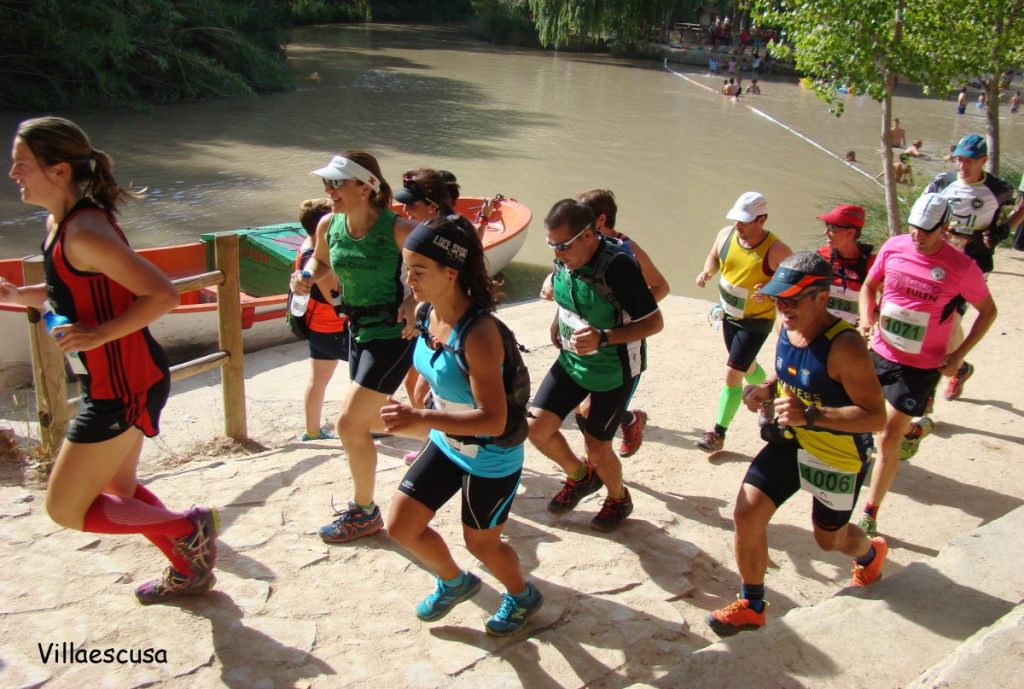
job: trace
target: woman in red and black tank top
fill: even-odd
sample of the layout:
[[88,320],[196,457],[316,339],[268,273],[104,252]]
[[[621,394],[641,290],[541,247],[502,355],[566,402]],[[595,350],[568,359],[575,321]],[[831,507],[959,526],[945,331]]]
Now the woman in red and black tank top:
[[22,121],[14,140],[10,177],[18,184],[23,201],[49,210],[43,247],[46,283],[19,287],[0,279],[0,300],[42,310],[46,302],[70,323],[53,328],[58,344],[65,353],[78,352],[87,372],[82,378],[82,404],[59,451],[47,488],[46,508],[52,520],[65,527],[95,533],[142,534],[164,552],[171,564],[163,577],[135,589],[141,603],[153,603],[177,596],[202,593],[212,587],[217,519],[216,509],[195,507],[185,512],[169,511],[154,494],[136,482],[136,469],[145,436],[157,435],[159,416],[169,393],[169,373],[164,353],[145,327],[178,304],[178,293],[164,274],[132,250],[114,217],[117,207],[135,194],[117,185],[112,175],[113,162],[107,154],[93,149],[86,134],[75,124],[62,118],[46,117]]

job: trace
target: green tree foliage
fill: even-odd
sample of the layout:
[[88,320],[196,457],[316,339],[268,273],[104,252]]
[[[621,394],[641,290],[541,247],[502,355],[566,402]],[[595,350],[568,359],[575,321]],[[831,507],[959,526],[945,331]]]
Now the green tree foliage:
[[[944,38],[942,45],[947,46],[955,75],[979,80],[987,98],[987,133],[990,153],[988,167],[996,175],[1000,169],[1000,133],[999,124],[1000,80],[1006,69],[1020,68],[1024,63],[1024,0],[962,0],[953,4],[948,14],[933,29]],[[948,85],[952,87],[960,85],[957,80]]]
[[813,80],[814,92],[832,105],[837,116],[842,114],[842,102],[837,96],[836,86],[845,85],[853,92],[867,95],[883,105],[879,143],[883,153],[885,176],[886,204],[890,234],[903,232],[902,214],[899,209],[893,172],[893,151],[884,142],[891,125],[892,97],[899,77],[944,92],[956,72],[956,66],[945,54],[963,47],[944,42],[945,30],[937,28],[949,18],[948,10],[953,4],[935,0],[755,0],[754,16],[759,25],[781,27],[785,32],[787,44],[771,46],[772,54],[783,57],[791,57],[799,70]]
[[671,0],[528,0],[542,45],[563,44],[574,42],[588,42],[591,38],[611,37],[627,45],[634,45],[639,41],[656,34],[674,4]]
[[103,105],[135,105],[157,102],[173,102],[288,88],[293,80],[284,60],[282,26],[288,0],[267,0],[257,3],[240,0],[0,0],[0,107],[43,109]]

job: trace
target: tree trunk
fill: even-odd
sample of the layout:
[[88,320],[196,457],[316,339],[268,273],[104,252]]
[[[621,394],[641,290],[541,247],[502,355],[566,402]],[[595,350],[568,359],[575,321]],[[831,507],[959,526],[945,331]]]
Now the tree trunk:
[[891,126],[892,112],[892,95],[895,84],[895,75],[886,74],[886,92],[882,102],[882,112],[883,116],[881,137],[886,209],[890,237],[903,233],[904,229],[898,203],[893,166],[893,150],[888,144],[888,133]]
[[1000,167],[1000,131],[999,124],[1000,94],[999,83],[1002,75],[1001,70],[997,69],[988,81],[982,83],[986,94],[987,106],[986,110],[988,150],[988,171],[994,175],[998,176]]

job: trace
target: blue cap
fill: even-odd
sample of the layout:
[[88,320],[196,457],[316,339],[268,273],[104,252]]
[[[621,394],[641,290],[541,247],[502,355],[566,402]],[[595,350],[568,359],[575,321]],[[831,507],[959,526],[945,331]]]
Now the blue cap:
[[970,134],[962,138],[953,152],[953,156],[977,159],[988,155],[987,142],[983,136],[976,134]]

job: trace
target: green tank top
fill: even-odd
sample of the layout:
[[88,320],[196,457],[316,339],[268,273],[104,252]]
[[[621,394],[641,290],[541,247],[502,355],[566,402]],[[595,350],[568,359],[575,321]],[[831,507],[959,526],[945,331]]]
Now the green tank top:
[[331,264],[340,281],[342,306],[350,316],[356,341],[361,343],[373,340],[400,338],[403,326],[395,321],[398,306],[404,298],[404,287],[401,281],[402,257],[394,238],[394,225],[396,214],[389,210],[382,210],[378,218],[365,237],[356,240],[348,234],[347,217],[343,214],[334,214],[327,235]]
[[586,278],[594,278],[592,265],[587,265],[574,272],[561,266],[554,271],[552,283],[555,301],[558,305],[558,319],[559,335],[562,345],[558,361],[565,371],[579,384],[586,389],[597,392],[614,390],[646,369],[646,350],[644,340],[621,345],[607,346],[587,355],[579,355],[569,349],[569,339],[574,331],[589,325],[601,330],[610,329],[630,322],[630,316],[616,304],[603,297],[596,285]]

